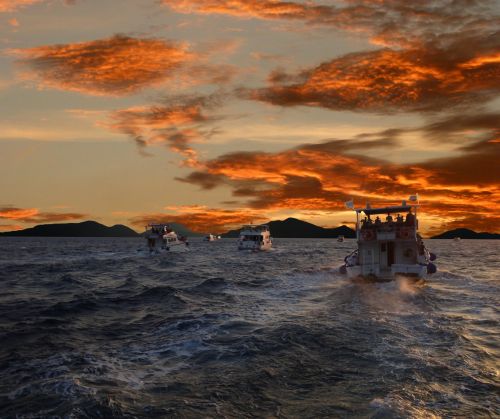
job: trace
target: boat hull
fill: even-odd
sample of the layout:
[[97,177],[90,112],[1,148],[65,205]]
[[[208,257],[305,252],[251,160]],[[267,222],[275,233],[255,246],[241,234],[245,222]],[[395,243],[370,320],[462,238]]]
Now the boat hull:
[[252,242],[242,242],[244,243],[239,243],[238,248],[238,250],[260,251],[266,251],[271,249],[272,247],[272,243],[268,243],[260,244]]
[[416,264],[393,264],[390,269],[385,270],[375,269],[365,273],[360,265],[350,266],[346,266],[346,270],[347,276],[351,279],[360,278],[383,281],[390,281],[402,276],[423,279],[427,278],[428,274],[426,265]]
[[185,243],[173,243],[175,244],[170,244],[167,246],[160,246],[158,245],[153,247],[149,247],[149,251],[152,253],[163,253],[161,252],[171,253],[184,252],[189,251],[189,246]]

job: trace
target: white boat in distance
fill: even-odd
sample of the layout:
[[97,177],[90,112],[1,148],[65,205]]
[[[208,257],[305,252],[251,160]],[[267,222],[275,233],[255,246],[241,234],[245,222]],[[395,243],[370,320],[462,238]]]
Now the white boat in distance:
[[221,239],[221,236],[219,235],[207,234],[209,235],[205,236],[203,240],[207,242],[209,242],[216,241]]
[[179,236],[172,230],[168,224],[150,224],[146,226],[145,237],[147,241],[147,245],[150,252],[177,252],[189,250],[189,243],[186,237]]
[[[422,238],[418,233],[418,220],[417,215],[418,203],[407,204],[404,200],[401,205],[378,208],[371,208],[368,203],[366,208],[358,209],[351,207],[356,213],[356,232],[358,248],[344,259],[345,263],[340,269],[341,273],[347,274],[350,279],[359,277],[380,280],[391,280],[398,276],[407,276],[419,278],[424,278],[428,275],[436,272],[437,268],[432,262],[437,257],[428,251],[423,242]],[[417,196],[412,196],[409,201],[417,201]],[[365,213],[364,219],[360,220],[360,213]],[[381,220],[380,215],[386,215],[385,220]],[[377,216],[373,221],[371,216]],[[401,214],[405,214],[404,218]]]
[[241,228],[238,244],[238,250],[251,250],[255,251],[264,250],[268,250],[272,248],[272,239],[270,234],[270,230],[268,225],[246,225]]
[[337,242],[344,242],[345,238],[343,235],[339,235],[337,239]]

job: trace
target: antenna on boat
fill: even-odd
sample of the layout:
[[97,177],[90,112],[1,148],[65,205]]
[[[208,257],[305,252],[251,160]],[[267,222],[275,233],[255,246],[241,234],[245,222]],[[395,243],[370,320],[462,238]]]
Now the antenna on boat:
[[415,206],[414,208],[415,212],[416,228],[418,231],[418,221],[417,214],[419,203],[419,197],[418,193],[415,193],[415,195],[411,195],[408,199],[412,204],[413,202]]

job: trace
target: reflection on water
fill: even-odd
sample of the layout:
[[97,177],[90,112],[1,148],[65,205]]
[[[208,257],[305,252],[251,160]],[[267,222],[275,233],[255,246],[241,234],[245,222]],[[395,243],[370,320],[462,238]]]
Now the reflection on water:
[[207,416],[334,417],[351,415],[373,417],[472,417],[500,415],[498,394],[499,370],[499,241],[427,241],[427,245],[437,254],[440,272],[428,282],[416,282],[404,278],[388,283],[350,282],[336,272],[348,250],[354,247],[354,241],[276,239],[276,250],[264,253],[237,252],[235,241],[227,239],[210,243],[194,241],[190,253],[150,256],[141,250],[141,239],[65,239],[1,238],[0,245],[0,417],[30,416],[121,417]]

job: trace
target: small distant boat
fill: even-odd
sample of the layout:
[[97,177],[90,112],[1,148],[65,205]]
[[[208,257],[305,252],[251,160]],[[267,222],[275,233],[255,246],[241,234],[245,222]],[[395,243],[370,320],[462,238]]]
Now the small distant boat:
[[241,228],[238,244],[238,250],[252,250],[256,251],[263,250],[268,250],[272,248],[272,240],[269,227],[268,225],[246,225]]
[[340,242],[344,242],[345,238],[343,235],[339,235],[337,238],[337,241]]
[[461,239],[460,237],[459,237],[454,237],[453,240],[457,242],[462,240]]
[[207,234],[209,235],[205,236],[203,240],[207,242],[209,242],[216,241],[221,239],[221,236],[219,235]]
[[[436,267],[432,262],[437,258],[434,254],[429,252],[425,246],[421,237],[418,233],[417,209],[420,204],[408,204],[404,200],[401,205],[377,208],[371,208],[368,203],[366,208],[354,209],[351,201],[348,206],[356,212],[356,231],[358,248],[344,259],[345,264],[340,268],[341,273],[346,274],[351,278],[359,277],[380,280],[392,280],[399,275],[422,278],[437,271]],[[410,201],[418,201],[418,195],[410,197]],[[360,213],[365,213],[365,218],[360,221]],[[386,215],[385,221],[380,220],[381,215]],[[398,214],[393,220],[392,214]],[[399,214],[407,214],[405,218]],[[370,218],[376,216],[375,221]]]
[[207,242],[211,242],[216,240],[218,238],[215,235],[209,234],[206,236],[205,236],[203,240]]
[[178,236],[168,224],[150,224],[146,226],[145,237],[147,241],[147,245],[150,252],[176,252],[189,250],[189,243],[186,237]]

